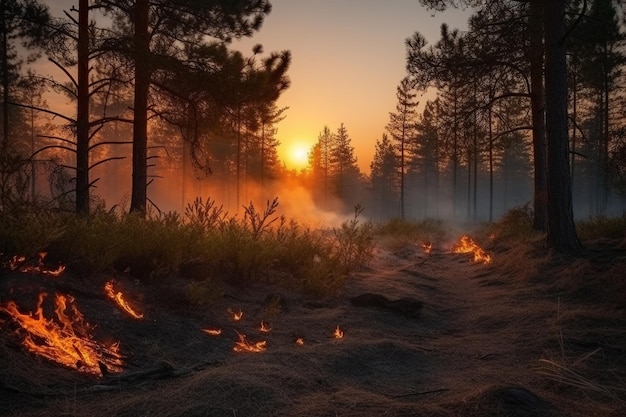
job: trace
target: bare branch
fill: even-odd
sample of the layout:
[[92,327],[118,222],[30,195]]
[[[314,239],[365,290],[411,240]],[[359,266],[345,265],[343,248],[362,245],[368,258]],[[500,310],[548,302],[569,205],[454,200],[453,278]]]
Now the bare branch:
[[75,87],[78,87],[78,84],[74,77],[68,72],[66,68],[54,59],[49,57],[48,60],[60,69],[68,77]]
[[14,102],[8,102],[8,104],[13,105],[19,107],[26,108],[43,112],[49,114],[50,114],[56,117],[59,117],[73,124],[76,123],[76,120],[54,111],[35,106],[28,105]]
[[108,162],[114,160],[122,160],[127,158],[125,157],[111,157],[104,159],[95,163],[90,166],[89,165],[89,170],[90,170],[95,167],[106,162]]

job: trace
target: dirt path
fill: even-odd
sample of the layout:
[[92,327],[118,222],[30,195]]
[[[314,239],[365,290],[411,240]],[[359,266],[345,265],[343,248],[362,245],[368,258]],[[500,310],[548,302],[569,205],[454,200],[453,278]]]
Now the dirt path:
[[[533,384],[533,377],[529,378],[528,369],[536,359],[539,347],[531,345],[525,338],[537,329],[538,321],[550,319],[543,314],[533,316],[527,304],[541,301],[528,299],[511,283],[500,277],[492,266],[471,263],[467,254],[436,253],[427,257],[416,249],[402,257],[382,253],[378,256],[372,272],[362,276],[360,282],[351,289],[372,291],[399,297],[409,295],[426,301],[415,338],[407,338],[406,343],[416,343],[425,349],[432,364],[432,372],[428,382],[414,388],[420,391],[443,388],[449,390],[439,395],[456,400],[461,395],[467,397],[491,386]],[[552,308],[548,300],[543,307]]]

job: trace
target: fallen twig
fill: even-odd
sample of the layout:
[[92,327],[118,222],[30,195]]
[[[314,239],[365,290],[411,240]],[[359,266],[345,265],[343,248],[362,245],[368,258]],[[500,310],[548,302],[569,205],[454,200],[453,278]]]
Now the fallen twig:
[[449,391],[449,389],[447,388],[441,388],[439,389],[424,391],[411,392],[402,394],[394,395],[390,396],[393,398],[399,398],[411,396],[415,396],[431,394]]

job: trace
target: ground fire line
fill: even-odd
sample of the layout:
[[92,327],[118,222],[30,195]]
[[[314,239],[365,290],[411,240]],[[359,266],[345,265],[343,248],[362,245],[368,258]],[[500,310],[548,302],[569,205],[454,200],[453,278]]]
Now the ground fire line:
[[110,300],[114,301],[117,306],[125,313],[131,317],[135,319],[140,320],[144,317],[142,313],[138,313],[126,300],[122,292],[116,291],[114,290],[112,281],[108,281],[105,285],[104,289],[107,296]]
[[467,235],[463,235],[460,239],[459,242],[454,245],[451,250],[452,253],[468,253],[473,254],[472,261],[476,263],[482,262],[483,264],[487,264],[491,263],[491,256],[489,255],[473,241],[473,239]]
[[[54,297],[54,318],[45,318],[43,305],[48,295],[43,291],[39,296],[35,312],[22,313],[14,300],[0,306],[0,312],[6,313],[16,325],[13,331],[18,337],[21,343],[28,351],[65,366],[83,373],[99,376],[122,371],[123,362],[118,343],[107,345],[95,341],[90,333],[93,328],[85,322],[82,314],[78,309],[73,297],[66,294],[56,293]],[[15,256],[3,265],[12,271],[56,277],[61,275],[65,270],[65,266],[61,265],[55,270],[44,266],[45,252],[41,252],[36,266],[28,265],[24,256]],[[491,257],[468,236],[464,234],[449,252],[454,253],[469,253],[473,255],[472,262],[491,263]],[[143,314],[136,311],[125,298],[123,292],[115,290],[113,281],[107,281],[103,289],[108,299],[114,301],[117,307],[130,317],[139,320],[143,318]],[[267,340],[249,341],[245,333],[235,330],[237,337],[232,350],[236,352],[264,352],[268,349]],[[240,309],[227,308],[230,321],[241,323],[245,313]],[[208,327],[201,329],[205,334],[218,338],[224,334],[221,327]],[[260,333],[269,334],[273,329],[266,321],[261,321],[257,328]],[[343,339],[345,334],[338,324],[330,335],[331,339]],[[421,247],[428,256],[431,252],[434,245],[430,242],[424,242]],[[304,337],[298,336],[291,340],[297,346],[304,346]]]
[[86,322],[71,296],[64,294],[56,293],[54,299],[56,320],[44,316],[43,304],[49,294],[43,292],[39,294],[36,310],[27,314],[21,313],[15,301],[9,301],[4,305],[0,305],[0,311],[7,313],[18,327],[15,331],[19,338],[22,345],[30,352],[62,365],[80,372],[97,376],[102,376],[106,373],[114,373],[121,372],[123,363],[118,343],[107,345],[96,342],[90,334],[92,327]]

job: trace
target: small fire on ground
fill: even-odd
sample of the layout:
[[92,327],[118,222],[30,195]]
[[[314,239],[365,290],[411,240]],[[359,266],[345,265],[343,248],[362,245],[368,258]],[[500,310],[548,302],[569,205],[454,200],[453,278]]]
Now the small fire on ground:
[[342,339],[344,336],[344,331],[338,326],[337,325],[333,333],[333,338],[338,339]]
[[144,318],[143,314],[136,311],[133,308],[125,299],[123,293],[118,291],[116,292],[113,287],[113,283],[114,282],[110,281],[105,284],[104,290],[108,298],[115,302],[118,307],[124,312],[131,317],[139,320]]
[[489,255],[472,240],[472,238],[466,235],[463,235],[458,243],[453,246],[451,250],[452,253],[469,253],[473,254],[472,262],[482,262],[485,264],[489,264],[491,261],[491,256]]
[[421,245],[422,248],[424,253],[428,255],[430,255],[433,247],[431,242],[423,242]]
[[30,274],[41,274],[53,277],[59,277],[64,273],[66,266],[61,264],[54,268],[47,267],[44,262],[48,252],[39,252],[36,266],[27,264],[27,258],[22,255],[14,255],[7,263],[10,270]]
[[230,308],[227,309],[227,310],[230,315],[232,320],[235,321],[241,321],[241,320],[243,317],[243,312],[240,308],[238,311],[233,310]]
[[105,373],[114,373],[121,372],[123,363],[118,343],[107,346],[94,340],[90,334],[92,327],[84,321],[84,317],[75,304],[72,296],[56,293],[55,298],[55,308],[56,320],[44,317],[43,304],[48,294],[42,292],[39,296],[36,311],[26,314],[21,313],[14,301],[9,301],[4,305],[0,305],[0,311],[8,314],[19,327],[15,332],[20,336],[22,345],[31,352],[72,369],[91,375],[101,376]]
[[233,350],[237,352],[262,352],[266,350],[266,341],[260,341],[252,343],[247,341],[246,335],[238,332],[237,333],[239,340],[235,344]]
[[211,336],[218,336],[222,334],[222,329],[220,328],[206,328],[202,329],[203,332]]

